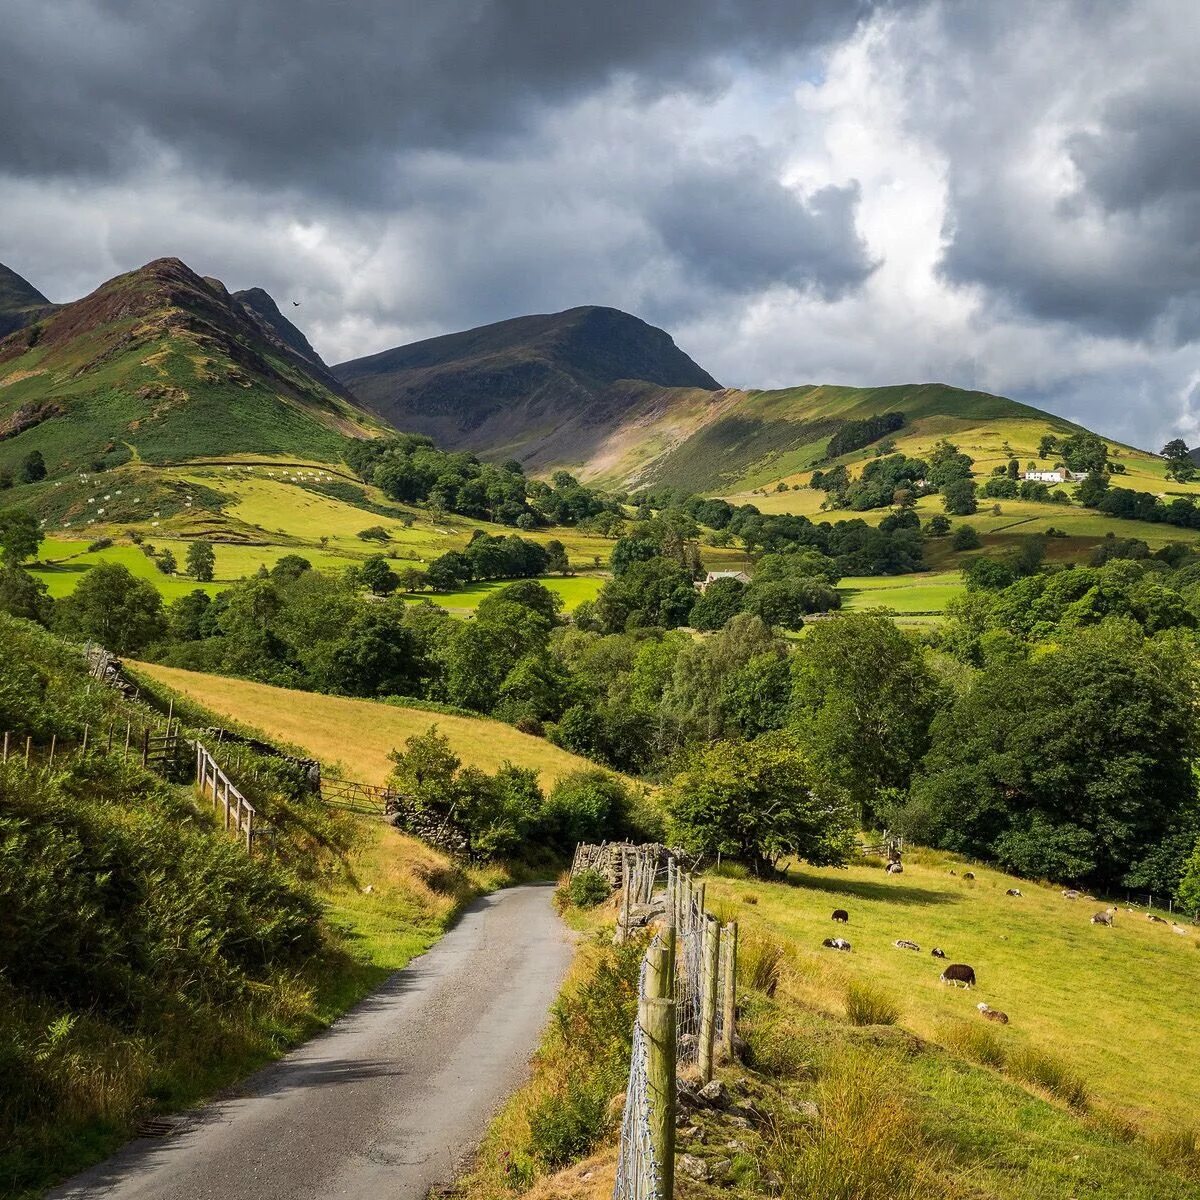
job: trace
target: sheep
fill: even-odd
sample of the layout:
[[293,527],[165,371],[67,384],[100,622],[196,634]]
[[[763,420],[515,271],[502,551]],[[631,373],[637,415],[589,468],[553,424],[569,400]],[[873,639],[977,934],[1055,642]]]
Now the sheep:
[[983,1017],[988,1020],[1005,1025],[1009,1024],[1009,1018],[1007,1014],[1001,1011],[993,1009],[986,1003],[980,1002],[977,1007]]
[[942,982],[951,984],[957,988],[960,983],[968,989],[976,984],[976,976],[973,968],[965,964],[950,964],[945,969],[940,978]]
[[965,871],[961,877],[965,880],[975,880],[975,874],[971,871]]
[[1179,935],[1186,936],[1189,934],[1189,930],[1185,927],[1176,923],[1171,923],[1172,932]]
[[952,868],[950,868],[948,873],[952,876],[956,876],[957,872]]
[[887,864],[886,873],[890,875],[895,874],[899,874],[903,872],[903,867],[901,863],[897,862],[891,862]]
[[936,947],[931,950],[931,956],[938,959],[945,959],[947,954],[941,949]]
[[827,938],[823,940],[822,945],[827,948],[830,948],[841,951],[851,951],[851,943],[847,940],[838,936],[837,938]]
[[1167,923],[1165,919],[1158,916],[1152,913],[1147,913],[1146,916],[1149,921],[1157,923]]
[[848,912],[842,909],[834,909],[831,919],[836,922],[848,923],[849,919]]
[[1074,889],[1067,889],[1062,892],[1063,898],[1070,900],[1076,900],[1080,898],[1080,892]]
[[1018,898],[1022,897],[1022,893],[1020,889],[1016,888],[1010,888],[1006,890],[1006,896],[1018,897]]
[[903,939],[898,939],[893,943],[896,948],[905,949],[915,951],[920,951],[919,945],[912,941]]
[[1092,924],[1112,927],[1114,923],[1114,918],[1115,910],[1110,908],[1100,912],[1093,914],[1090,920]]

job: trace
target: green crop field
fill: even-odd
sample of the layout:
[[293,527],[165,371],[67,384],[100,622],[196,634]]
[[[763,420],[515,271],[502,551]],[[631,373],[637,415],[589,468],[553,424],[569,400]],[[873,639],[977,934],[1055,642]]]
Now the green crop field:
[[391,770],[389,752],[402,747],[407,739],[436,725],[465,764],[493,772],[505,761],[537,770],[545,786],[571,771],[596,768],[586,760],[495,720],[446,714],[392,704],[285,689],[244,680],[141,663],[131,664],[140,672],[190,698],[219,715],[261,730],[270,738],[298,746],[326,764],[339,766],[347,777],[374,784],[383,784]]
[[[847,869],[793,868],[785,884],[711,879],[709,895],[737,916],[747,934],[765,933],[783,940],[793,958],[798,1002],[840,1015],[846,983],[857,979],[885,989],[900,1007],[899,1023],[923,1038],[945,1042],[966,1022],[994,1030],[1010,1055],[1029,1046],[1055,1054],[1075,1069],[1093,1096],[1143,1129],[1158,1131],[1193,1123],[1200,1104],[1200,1075],[1180,1067],[1200,1038],[1200,1014],[1193,1000],[1200,961],[1200,928],[1189,925],[1185,937],[1122,906],[1113,929],[1090,924],[1090,916],[1105,905],[1098,900],[1066,900],[1056,888],[1029,883],[987,868],[974,866],[975,881],[963,879],[964,864],[938,852],[920,851],[906,855],[903,875],[889,876],[877,866],[854,865]],[[929,955],[934,946],[944,949],[950,961],[972,965],[979,985],[968,991],[939,983],[942,964]],[[1007,1013],[1012,1021],[1002,1028],[983,1021],[975,1007],[981,1000]],[[836,933],[848,937],[854,949],[847,955],[823,949],[821,941]],[[837,926],[829,918],[834,907],[848,910],[849,925]],[[920,953],[894,947],[897,938],[917,942]],[[1004,894],[1012,886],[1024,892],[1020,898]]]

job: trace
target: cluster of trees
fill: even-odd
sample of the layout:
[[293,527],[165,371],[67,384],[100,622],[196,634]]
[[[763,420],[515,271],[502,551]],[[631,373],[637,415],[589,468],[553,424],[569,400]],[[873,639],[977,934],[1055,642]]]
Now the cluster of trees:
[[665,834],[660,813],[611,773],[599,769],[574,772],[559,778],[547,795],[541,788],[536,771],[506,762],[492,775],[472,766],[465,767],[434,723],[426,733],[409,738],[404,749],[392,752],[394,768],[388,784],[405,798],[400,817],[411,830],[422,835],[434,830],[436,839],[466,858],[482,861],[519,857],[546,850],[559,856],[568,856],[578,843],[617,839],[657,842]]
[[[1065,493],[1053,490],[1046,483],[1034,480],[1016,480],[1008,472],[1004,474],[995,474],[986,480],[979,493],[982,497],[992,499],[1017,499],[1045,503],[1070,504],[1070,499]],[[1018,460],[1010,459],[1009,463],[1015,465]]]
[[1059,458],[1068,469],[1077,473],[1103,473],[1113,468],[1109,461],[1109,447],[1101,437],[1087,431],[1081,431],[1063,438],[1045,434],[1040,440],[1038,454],[1040,458]]
[[1153,493],[1111,486],[1107,475],[1096,473],[1090,475],[1079,484],[1076,495],[1082,505],[1118,519],[1139,520],[1165,524],[1180,528],[1200,529],[1200,510],[1192,496],[1177,497],[1168,502]]
[[1176,438],[1166,443],[1160,452],[1161,456],[1167,460],[1166,474],[1168,478],[1180,482],[1189,482],[1196,477],[1197,469],[1186,443],[1183,439]]
[[566,472],[555,473],[550,484],[526,479],[521,463],[511,460],[499,466],[483,463],[472,453],[439,451],[431,438],[406,433],[389,439],[349,439],[346,448],[346,461],[363,481],[377,485],[390,499],[411,504],[426,504],[435,511],[454,513],[528,530],[550,524],[575,525],[608,511],[619,518],[620,508],[615,502],[581,484]]
[[570,569],[566,551],[561,541],[551,540],[543,545],[516,535],[494,536],[477,529],[465,550],[447,552],[432,561],[425,572],[410,568],[402,574],[401,580],[409,590],[452,591],[474,581],[532,578],[550,573],[567,574]]
[[941,439],[926,460],[895,454],[877,458],[865,464],[857,480],[852,480],[846,466],[840,465],[829,471],[813,471],[811,487],[827,492],[827,503],[830,507],[862,511],[895,505],[903,507],[910,505],[921,496],[934,492],[942,493],[945,512],[955,515],[968,515],[976,511],[976,491],[972,476],[973,459],[947,440]]
[[903,427],[905,420],[903,412],[889,412],[864,419],[847,421],[840,427],[827,444],[825,457],[832,459],[864,447]]

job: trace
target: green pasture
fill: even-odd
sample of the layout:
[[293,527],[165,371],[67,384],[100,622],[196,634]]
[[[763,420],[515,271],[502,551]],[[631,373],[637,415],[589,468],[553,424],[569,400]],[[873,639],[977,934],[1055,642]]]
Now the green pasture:
[[964,583],[957,571],[899,576],[873,577],[845,577],[837,586],[843,597],[843,609],[851,611],[882,607],[893,609],[897,614],[943,614],[949,601],[964,591]]
[[[1010,1050],[1030,1047],[1052,1053],[1074,1067],[1093,1096],[1141,1128],[1162,1132],[1180,1124],[1193,1124],[1200,1105],[1200,1074],[1180,1068],[1200,1037],[1200,1012],[1193,1001],[1200,960],[1200,928],[1188,924],[1184,936],[1121,905],[1113,929],[1091,924],[1090,917],[1107,902],[1093,899],[1066,900],[1057,887],[1034,884],[935,851],[906,853],[903,874],[889,877],[878,865],[852,865],[846,869],[793,868],[783,883],[711,879],[708,893],[721,910],[735,911],[747,937],[767,935],[784,942],[795,968],[796,1000],[840,1016],[847,982],[857,980],[883,988],[900,1007],[899,1023],[923,1038],[943,1042],[962,1021],[994,1030]],[[941,963],[929,954],[934,946],[976,970],[978,985],[967,992],[940,983]],[[1010,1015],[1008,1026],[988,1026],[975,1009],[980,1000]],[[848,955],[822,948],[823,937],[845,935],[854,947]],[[835,925],[829,917],[835,907],[849,912],[849,925]],[[920,952],[895,947],[897,938],[917,942]],[[1020,897],[1005,895],[1012,886],[1023,891]]]
[[[415,603],[429,601],[453,613],[473,611],[485,597],[510,584],[511,580],[498,580],[471,584],[458,591],[446,593],[406,593],[404,598]],[[585,601],[594,600],[607,579],[601,576],[576,576],[572,577],[542,577],[536,581],[562,599],[564,611],[571,612]]]

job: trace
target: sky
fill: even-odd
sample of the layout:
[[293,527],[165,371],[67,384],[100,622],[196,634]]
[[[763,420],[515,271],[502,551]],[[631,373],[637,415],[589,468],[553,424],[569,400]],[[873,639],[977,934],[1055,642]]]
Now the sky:
[[265,286],[330,363],[519,314],[597,303],[622,308],[664,328],[725,386],[773,387],[815,382],[868,385],[938,381],[1010,395],[1152,450],[1174,435],[1200,442],[1200,17],[1194,0],[549,0],[0,0],[5,45],[0,100],[0,259],[56,301],[75,299],[116,274],[169,254],[235,288]]

